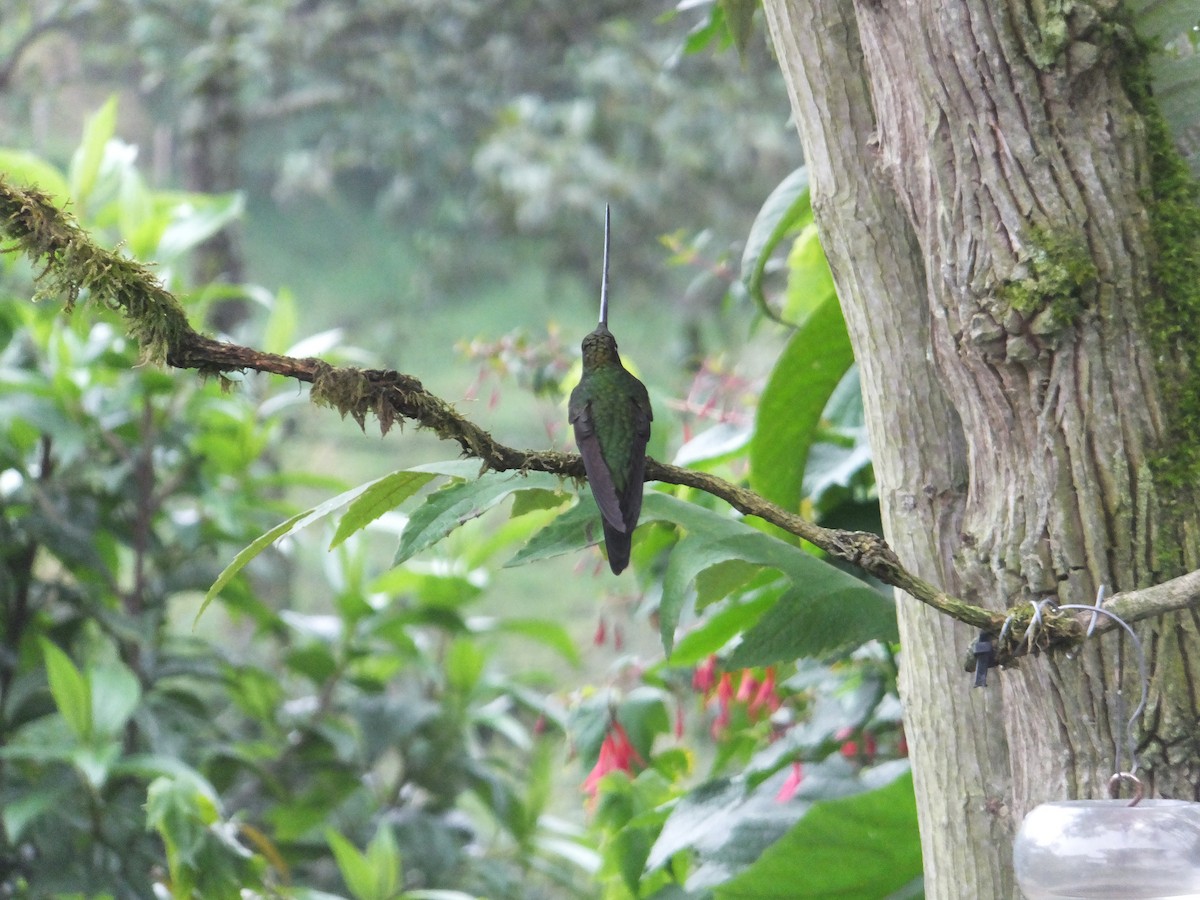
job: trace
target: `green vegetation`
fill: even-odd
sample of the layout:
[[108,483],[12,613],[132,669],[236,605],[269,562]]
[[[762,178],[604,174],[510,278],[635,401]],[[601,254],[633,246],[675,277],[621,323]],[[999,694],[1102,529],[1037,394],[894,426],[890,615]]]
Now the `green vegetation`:
[[[23,800],[6,806],[1,847],[15,861],[7,884],[36,896],[80,888],[147,897],[154,877],[174,897],[224,897],[248,889],[267,896],[311,897],[343,886],[352,898],[421,896],[421,885],[492,898],[594,893],[627,897],[682,883],[703,895],[736,875],[741,886],[778,878],[778,853],[760,874],[751,862],[812,816],[843,816],[826,798],[856,796],[843,815],[874,820],[897,857],[881,867],[850,859],[835,877],[866,890],[898,889],[920,875],[911,811],[897,816],[893,795],[909,796],[888,643],[896,638],[891,603],[874,589],[680,491],[648,494],[633,558],[670,655],[572,699],[552,686],[580,663],[580,634],[490,597],[502,565],[530,571],[587,552],[597,513],[589,497],[549,476],[482,475],[473,460],[404,467],[298,512],[281,492],[290,484],[328,497],[331,482],[276,468],[298,416],[287,387],[247,376],[228,393],[182,374],[134,366],[133,349],[87,305],[64,324],[51,304],[22,301],[34,291],[9,256],[1,382],[13,401],[1,437],[7,492],[0,512],[20,551],[6,557],[3,640],[14,663],[2,697],[0,791]],[[800,439],[814,448],[805,503],[835,515],[873,504],[860,403],[852,372],[811,386],[830,401]],[[145,220],[108,215],[136,171],[104,164],[91,192],[77,197],[98,223],[120,221],[110,240],[147,231]],[[745,467],[745,426],[741,439],[714,444],[706,430],[690,435],[691,464],[729,473]],[[282,295],[263,299],[262,343],[280,349],[295,344],[296,307]],[[643,621],[608,612],[594,641],[647,648],[647,634],[623,634]],[[142,210],[176,223],[209,204],[197,195],[162,204],[152,193]],[[593,800],[587,833],[557,817],[580,806],[555,793],[580,783]],[[566,733],[582,764],[575,782],[555,777]],[[541,393],[561,397],[568,369],[539,369]],[[794,253],[794,279],[809,284],[824,260]],[[37,246],[22,247],[61,276],[73,263]],[[718,816],[736,826],[723,837],[706,836],[701,823]],[[72,511],[48,518],[40,496],[60,496]],[[407,517],[390,560],[378,551],[394,542],[396,508]],[[519,656],[549,668],[513,668],[513,647],[531,643]],[[88,293],[102,299],[112,287],[100,271]],[[76,802],[63,802],[63,780],[83,787]],[[99,126],[87,140],[120,153]],[[799,851],[790,864],[797,874],[816,865]],[[131,261],[112,257],[116,285]],[[830,656],[834,664],[796,663],[801,656]],[[712,760],[702,774],[690,742]],[[175,268],[170,284],[190,298],[185,284]],[[331,540],[312,533],[331,517]]]
[[[1200,268],[1200,183],[1177,148],[1153,93],[1149,62],[1150,49],[1143,45],[1129,55],[1124,74],[1124,85],[1145,126],[1149,153],[1150,188],[1146,200],[1150,217],[1150,231],[1154,242],[1152,266],[1155,289],[1143,308],[1146,325],[1157,354],[1161,384],[1168,407],[1169,434],[1160,458],[1155,461],[1154,469],[1164,502],[1180,487],[1195,484],[1200,474],[1200,446],[1195,439],[1200,432],[1200,285],[1195,274]],[[1165,570],[1172,571],[1180,564],[1175,562]]]

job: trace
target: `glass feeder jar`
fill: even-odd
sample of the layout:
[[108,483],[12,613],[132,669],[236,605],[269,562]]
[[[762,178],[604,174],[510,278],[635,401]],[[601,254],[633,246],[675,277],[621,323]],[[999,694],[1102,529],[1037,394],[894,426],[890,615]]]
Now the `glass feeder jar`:
[[1027,900],[1090,900],[1097,897],[1112,900],[1150,900],[1154,898],[1200,898],[1200,803],[1152,798],[1131,806],[1128,800],[1081,800],[1052,802],[1038,806],[1026,816],[1019,829],[1014,846],[1014,868],[1018,884]]

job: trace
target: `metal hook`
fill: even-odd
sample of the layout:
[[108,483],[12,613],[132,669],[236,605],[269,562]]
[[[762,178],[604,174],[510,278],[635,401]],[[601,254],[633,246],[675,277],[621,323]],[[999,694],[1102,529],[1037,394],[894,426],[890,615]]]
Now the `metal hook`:
[[1131,772],[1117,772],[1109,779],[1108,788],[1110,799],[1118,799],[1122,782],[1131,782],[1134,790],[1133,796],[1128,806],[1133,807],[1137,806],[1144,797],[1144,787],[1141,781]]

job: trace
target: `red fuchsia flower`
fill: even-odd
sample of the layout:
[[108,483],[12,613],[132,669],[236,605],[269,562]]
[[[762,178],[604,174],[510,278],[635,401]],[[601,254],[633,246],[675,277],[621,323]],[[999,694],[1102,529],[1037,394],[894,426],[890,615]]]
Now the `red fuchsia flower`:
[[645,762],[632,744],[626,731],[620,723],[613,720],[600,748],[598,759],[596,764],[585,780],[582,789],[593,801],[597,796],[601,779],[606,775],[613,771],[633,772],[633,763],[637,763],[640,767],[645,767]]
[[593,637],[593,645],[598,646],[605,644],[607,636],[607,623],[605,618],[601,616],[598,621],[597,627]]
[[727,672],[722,674],[718,682],[716,693],[718,704],[718,714],[712,725],[711,733],[714,739],[718,738],[731,723],[731,702],[733,695],[732,675]]
[[759,686],[759,682],[755,678],[752,671],[748,669],[743,671],[738,691],[735,698],[738,702],[747,703],[756,695]]
[[777,802],[785,802],[791,799],[795,794],[804,778],[802,764],[798,761],[792,762],[792,771],[788,777],[782,785],[775,798]]
[[763,680],[755,693],[748,706],[748,712],[752,720],[756,719],[765,708],[769,714],[776,712],[781,707],[781,701],[776,690],[776,668],[772,666],[766,669]]
[[[863,732],[862,737],[861,751],[859,742],[854,740],[846,740],[841,744],[840,752],[843,757],[850,760],[862,759],[868,762],[873,761],[877,752],[877,743],[874,736],[871,732]],[[840,740],[848,737],[854,732],[847,727],[839,730],[834,737]]]
[[704,662],[695,669],[692,679],[692,686],[695,691],[702,694],[707,698],[711,693],[716,682],[716,673],[717,659],[716,655],[710,655]]

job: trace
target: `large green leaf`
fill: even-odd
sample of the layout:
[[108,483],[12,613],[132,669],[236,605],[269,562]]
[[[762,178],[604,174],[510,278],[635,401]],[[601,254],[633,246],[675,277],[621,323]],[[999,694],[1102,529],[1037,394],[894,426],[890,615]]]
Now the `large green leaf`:
[[894,605],[858,579],[849,579],[856,583],[856,587],[839,587],[829,582],[816,586],[805,583],[792,588],[748,630],[728,661],[731,668],[763,666],[857,646],[874,639],[896,641],[898,636]]
[[466,522],[477,517],[514,492],[527,488],[551,490],[557,486],[558,478],[544,473],[519,474],[500,472],[489,472],[473,480],[452,483],[432,494],[412,515],[401,536],[400,544],[393,562],[398,565],[441,540]]
[[[792,582],[792,589],[780,598],[803,610],[813,635],[797,634],[789,629],[779,642],[757,649],[761,656],[775,655],[774,661],[838,649],[851,641],[859,643],[873,638],[895,639],[894,604],[865,583],[797,547],[755,529],[742,522],[659,492],[649,492],[644,500],[643,519],[674,522],[685,530],[685,535],[672,552],[664,577],[663,592],[659,607],[660,634],[668,656],[672,652],[676,628],[689,596],[689,589],[703,571],[737,560],[745,574],[746,566],[777,570]],[[747,610],[746,625],[750,625],[759,609]],[[719,598],[712,592],[706,599],[711,602]]]
[[711,889],[754,863],[767,848],[785,835],[807,808],[805,803],[781,803],[776,800],[777,787],[769,781],[754,788],[742,778],[727,778],[701,785],[682,797],[672,809],[657,838],[646,862],[646,871],[653,871],[668,864],[675,855],[682,852],[691,854],[694,866],[685,885],[689,891]]
[[400,470],[385,476],[369,484],[361,494],[353,500],[339,521],[329,549],[335,548],[352,535],[394,508],[414,494],[435,477],[435,473],[406,470]]
[[864,783],[879,785],[855,796],[816,802],[786,834],[767,849],[749,867],[716,889],[716,900],[879,900],[910,888],[921,877],[922,863],[911,774],[903,764],[889,763],[864,776]]
[[743,253],[741,264],[741,276],[753,300],[764,314],[771,318],[779,318],[771,309],[764,295],[762,284],[767,265],[772,255],[787,235],[799,229],[810,220],[812,215],[807,168],[802,166],[793,171],[775,188],[764,203],[752,224]]
[[65,204],[69,197],[69,187],[66,179],[58,169],[38,156],[26,151],[4,148],[0,148],[0,172],[7,178],[21,185],[35,187],[49,195],[54,202],[59,205]]
[[312,508],[291,517],[257,538],[235,556],[233,560],[221,573],[207,592],[196,615],[197,621],[211,602],[244,567],[273,543],[321,519],[353,501],[383,479],[377,479],[342,493]]
[[512,567],[577,551],[594,543],[600,530],[599,509],[590,493],[580,494],[577,503],[555,518],[550,523],[533,535],[527,543],[506,563],[504,567]]
[[750,444],[751,485],[756,492],[789,510],[796,511],[801,501],[804,472],[809,450],[817,437],[822,413],[830,397],[853,362],[853,353],[836,296],[830,295],[814,310],[791,338],[776,365],[762,394],[757,411],[755,432]]

